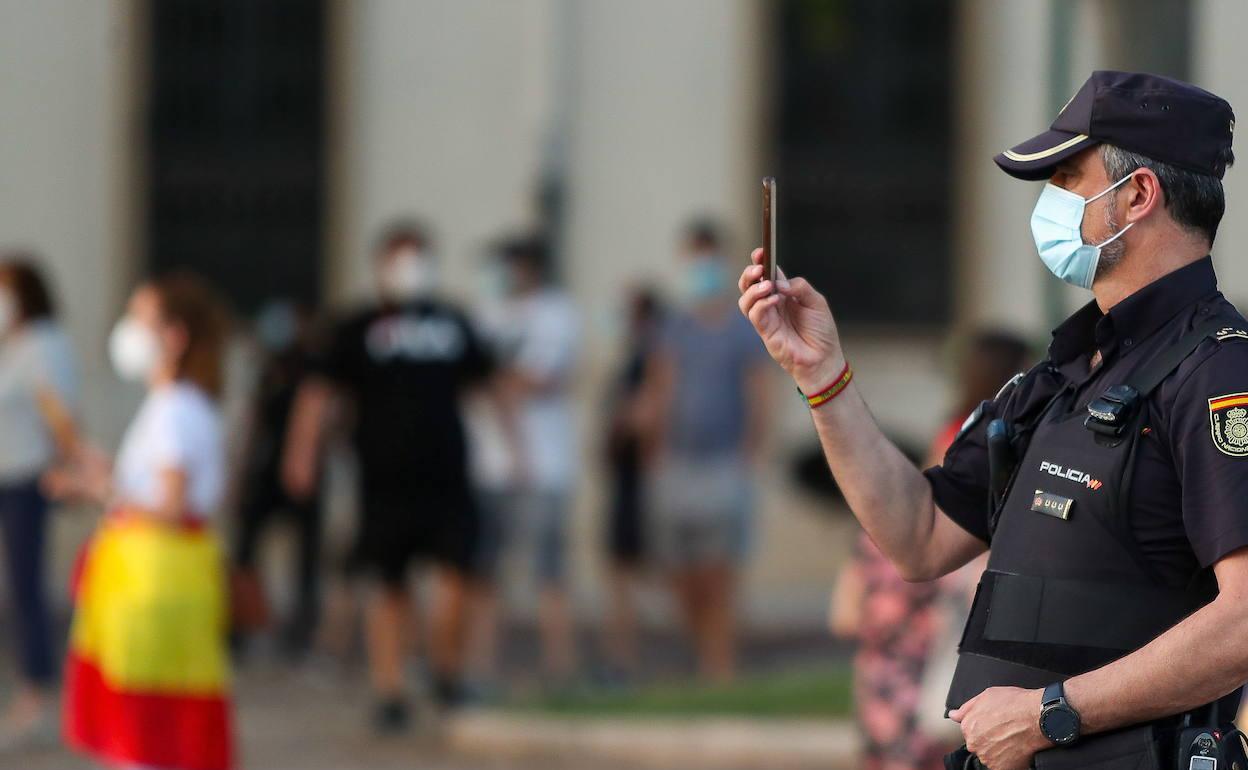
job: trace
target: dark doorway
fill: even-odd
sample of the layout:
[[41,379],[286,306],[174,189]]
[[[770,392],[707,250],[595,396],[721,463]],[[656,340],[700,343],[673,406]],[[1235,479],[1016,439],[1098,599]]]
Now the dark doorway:
[[318,298],[322,257],[323,179],[324,175],[325,11],[322,0],[161,0],[150,3],[151,15],[148,174],[148,266],[155,272],[184,267],[208,277],[240,311],[252,311],[265,299],[278,296],[313,302]]
[[951,151],[953,2],[949,0],[784,0],[780,8],[775,170],[780,186],[780,264],[806,276],[827,294],[839,318],[852,323],[927,325],[948,322],[951,308]]

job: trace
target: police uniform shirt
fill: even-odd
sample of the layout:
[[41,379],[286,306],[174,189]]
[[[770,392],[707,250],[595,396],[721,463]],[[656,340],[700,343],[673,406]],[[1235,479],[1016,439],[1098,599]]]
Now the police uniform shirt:
[[[982,415],[964,429],[948,450],[941,465],[925,470],[936,504],[959,525],[985,542],[989,541],[987,424],[998,416],[1013,424],[1033,419],[1068,382],[1076,388],[1069,408],[1086,413],[1087,404],[1111,386],[1124,383],[1134,370],[1211,315],[1228,320],[1216,339],[1208,338],[1152,392],[1146,402],[1147,418],[1126,492],[1131,528],[1144,555],[1167,585],[1184,587],[1199,569],[1248,544],[1248,324],[1218,290],[1211,259],[1207,257],[1158,279],[1102,314],[1094,301],[1078,311],[1054,330],[1047,362],[1018,384],[1015,394],[984,404]],[[1114,480],[1094,479],[1064,458],[1040,458],[1034,453],[1024,461],[1047,464],[1045,471],[1064,482],[1096,488]]]
[[484,379],[492,370],[492,362],[466,316],[451,304],[428,298],[395,308],[375,308],[361,311],[337,324],[328,352],[318,370],[352,396],[355,419],[355,442],[365,485],[404,486],[414,483],[457,483],[466,480],[466,452],[460,402],[466,388]]

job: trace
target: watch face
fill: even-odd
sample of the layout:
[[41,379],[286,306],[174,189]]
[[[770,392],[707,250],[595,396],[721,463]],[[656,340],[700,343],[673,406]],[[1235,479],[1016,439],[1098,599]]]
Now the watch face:
[[1041,729],[1048,738],[1057,743],[1066,743],[1074,740],[1079,726],[1076,714],[1068,708],[1059,706],[1045,711],[1041,721]]

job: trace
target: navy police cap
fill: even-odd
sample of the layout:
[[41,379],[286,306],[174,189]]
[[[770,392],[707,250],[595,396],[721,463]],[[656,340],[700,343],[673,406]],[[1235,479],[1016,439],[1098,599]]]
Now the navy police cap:
[[1228,101],[1190,84],[1157,75],[1097,70],[1067,103],[1047,131],[994,157],[996,164],[1009,175],[1026,180],[1048,179],[1061,161],[1094,144],[1107,143],[1163,163],[1221,178],[1233,157],[1231,149],[1235,117]]

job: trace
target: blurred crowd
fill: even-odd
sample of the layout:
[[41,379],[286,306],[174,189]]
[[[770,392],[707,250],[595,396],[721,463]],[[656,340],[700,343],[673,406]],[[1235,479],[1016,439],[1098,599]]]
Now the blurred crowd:
[[[293,661],[347,654],[358,622],[376,705],[371,724],[381,733],[405,730],[419,706],[443,710],[502,693],[498,661],[509,631],[505,563],[521,560],[537,595],[541,686],[557,692],[591,681],[619,687],[635,680],[640,669],[639,592],[668,591],[702,677],[725,682],[736,672],[736,591],[751,539],[753,466],[766,424],[765,350],[735,306],[735,270],[715,222],[692,221],[676,243],[681,273],[669,295],[639,284],[620,296],[627,338],[598,411],[602,425],[582,431],[574,401],[586,314],[562,287],[547,241],[538,233],[509,233],[491,244],[481,268],[483,292],[472,307],[450,298],[430,229],[418,221],[397,221],[378,234],[374,248],[375,291],[371,300],[340,313],[275,296],[249,320],[229,314],[229,301],[196,276],[176,272],[147,279],[135,288],[107,343],[114,373],[147,389],[115,453],[98,445],[81,418],[78,367],[37,254],[9,252],[0,259],[0,517],[22,683],[0,718],[0,749],[55,734],[108,765],[228,767],[233,760],[229,672],[265,639]],[[599,463],[610,487],[602,517],[608,603],[599,649],[583,649],[570,606],[569,534],[577,484],[589,463]],[[49,506],[62,501],[90,506],[100,518],[72,568],[73,616],[67,642],[56,639],[47,589]],[[349,548],[327,548],[328,482],[335,451],[345,446],[352,457],[356,518]],[[267,588],[264,537],[277,521],[294,527],[290,596],[279,614]],[[221,405],[233,349],[243,347],[259,360],[240,435]],[[409,659],[420,650],[428,682],[419,703],[408,682]],[[51,709],[58,683],[65,706],[59,727]]]
[[[13,252],[0,259],[0,522],[21,684],[0,719],[0,749],[56,735],[108,765],[229,768],[233,755],[229,672],[265,646],[297,664],[348,658],[357,633],[362,639],[375,706],[368,719],[380,734],[404,731],[419,714],[505,696],[499,660],[508,638],[509,563],[519,563],[536,596],[541,686],[558,694],[584,685],[627,686],[643,674],[638,604],[643,591],[665,591],[680,620],[700,677],[721,684],[736,674],[737,589],[751,550],[755,468],[769,422],[768,356],[735,302],[736,269],[717,223],[695,219],[675,243],[680,269],[667,294],[641,284],[622,292],[624,341],[597,410],[599,423],[583,431],[574,405],[586,314],[562,287],[547,241],[536,233],[505,234],[487,248],[478,303],[463,305],[446,292],[432,232],[419,221],[399,221],[381,231],[374,244],[375,291],[370,301],[338,313],[277,296],[247,320],[228,315],[228,301],[195,276],[177,273],[146,279],[133,292],[107,343],[115,374],[143,386],[147,393],[115,453],[98,446],[80,417],[80,384],[73,352],[37,255]],[[906,584],[863,534],[833,593],[832,633],[858,641],[855,692],[867,767],[934,767],[955,737],[936,715],[977,567],[932,584]],[[1025,343],[1007,334],[984,332],[970,338],[959,356],[958,402],[927,459],[937,461],[969,412],[1030,359]],[[67,642],[55,640],[47,583],[49,505],[61,501],[90,505],[100,518],[72,568],[73,618]],[[579,515],[598,515],[604,555],[603,632],[592,652],[578,635],[570,601],[569,527]],[[332,467],[344,447],[353,459],[353,533],[346,548],[327,543]],[[238,437],[222,406],[229,349],[241,346],[256,361]],[[271,601],[264,536],[278,522],[294,530],[287,603]],[[577,485],[590,463],[598,463],[608,491],[601,511],[575,511]],[[419,652],[426,682],[413,689],[407,671]],[[58,682],[63,690],[63,723],[57,726],[51,707]]]

